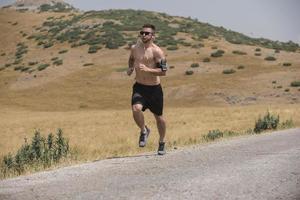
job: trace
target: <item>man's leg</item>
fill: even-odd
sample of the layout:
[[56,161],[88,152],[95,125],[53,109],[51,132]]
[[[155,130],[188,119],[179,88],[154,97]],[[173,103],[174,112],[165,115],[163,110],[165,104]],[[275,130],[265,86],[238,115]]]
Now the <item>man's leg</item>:
[[166,132],[166,122],[162,115],[160,116],[159,116],[155,114],[154,114],[156,121],[157,126],[159,134],[159,142],[164,142],[164,140]]
[[142,111],[143,105],[141,104],[136,104],[132,105],[132,107],[133,117],[137,125],[141,130],[141,132],[144,132],[145,128],[144,116]]

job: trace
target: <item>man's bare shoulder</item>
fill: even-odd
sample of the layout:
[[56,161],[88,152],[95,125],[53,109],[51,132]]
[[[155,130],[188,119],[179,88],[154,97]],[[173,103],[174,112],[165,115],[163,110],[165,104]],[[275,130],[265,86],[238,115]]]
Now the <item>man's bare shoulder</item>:
[[153,49],[154,55],[155,55],[159,57],[160,57],[164,56],[164,52],[163,51],[160,47],[155,44],[154,43],[152,47]]

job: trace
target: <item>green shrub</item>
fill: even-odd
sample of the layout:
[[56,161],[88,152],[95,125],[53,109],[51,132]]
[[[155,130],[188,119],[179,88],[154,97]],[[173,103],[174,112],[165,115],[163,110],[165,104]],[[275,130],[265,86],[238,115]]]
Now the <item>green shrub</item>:
[[192,63],[190,67],[192,68],[196,68],[200,66],[199,63]]
[[236,72],[234,69],[225,69],[225,71],[224,69],[222,73],[225,74],[232,74]]
[[51,58],[51,61],[54,61],[60,59],[58,57],[55,57]]
[[31,62],[33,61],[27,63],[29,64],[27,65],[32,66],[38,64],[38,62],[37,61]]
[[40,71],[44,70],[45,69],[51,65],[48,64],[40,64],[37,69]]
[[203,62],[210,62],[210,58],[207,57],[203,59]]
[[245,67],[246,66],[240,65],[236,68],[239,69],[244,69]]
[[256,52],[260,52],[262,50],[260,48],[256,48],[255,50]]
[[269,56],[265,57],[265,60],[270,61],[275,61],[276,59],[276,58],[272,56]]
[[93,54],[91,53],[96,53],[98,50],[99,49],[101,48],[97,46],[90,46],[88,52],[88,53]]
[[290,86],[293,87],[300,87],[300,81],[295,81],[291,82]]
[[222,57],[225,52],[222,50],[218,50],[216,51],[212,53],[211,52],[211,57]]
[[287,120],[279,124],[281,125],[279,126],[281,129],[285,129],[292,128],[295,126],[293,120],[292,119],[288,120]]
[[176,46],[168,46],[167,49],[168,50],[172,51],[177,50],[178,50],[178,47]]
[[247,53],[242,51],[236,50],[232,51],[233,54],[242,55],[247,55]]
[[49,42],[43,45],[45,46],[42,47],[46,48],[49,48],[53,46],[55,44],[53,42]]
[[283,91],[288,92],[291,90],[288,88],[287,88]]
[[68,51],[68,50],[62,50],[57,53],[62,54],[69,52]]
[[215,140],[215,139],[223,137],[223,132],[222,132],[219,130],[211,130],[207,133],[208,134],[203,137],[207,140]]
[[90,66],[95,64],[93,63],[87,63],[83,64],[83,66]]
[[185,75],[190,75],[194,74],[194,71],[192,70],[186,70],[185,73]]
[[275,116],[275,115],[270,114],[269,110],[262,119],[260,116],[259,119],[255,122],[255,126],[254,131],[255,133],[259,133],[265,130],[267,130],[276,129],[279,124],[279,115]]
[[58,66],[63,64],[63,60],[61,59],[57,59],[59,60],[55,60],[53,63],[53,65],[54,65]]
[[261,56],[261,53],[255,53],[255,56]]
[[25,142],[20,148],[15,155],[9,154],[4,156],[1,165],[1,171],[5,177],[11,174],[17,174],[19,175],[23,173],[28,169],[32,168],[34,169],[43,168],[45,169],[49,167],[54,163],[59,162],[61,158],[67,157],[70,151],[68,139],[64,138],[62,130],[58,129],[56,136],[56,138],[51,132],[47,138],[42,136],[39,131],[35,131],[35,132],[30,144],[25,137]]
[[292,64],[293,63],[289,63],[285,62],[284,64],[283,62],[283,66],[291,66]]

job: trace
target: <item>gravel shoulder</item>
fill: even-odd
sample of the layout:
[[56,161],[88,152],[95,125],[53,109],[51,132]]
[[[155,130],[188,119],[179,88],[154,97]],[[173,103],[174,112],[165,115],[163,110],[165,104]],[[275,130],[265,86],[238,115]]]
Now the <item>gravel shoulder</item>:
[[158,156],[153,153],[149,153],[132,157],[108,159],[85,164],[62,168],[56,170],[38,173],[31,175],[0,181],[0,200],[17,199],[25,200],[34,199],[244,199],[271,199],[300,200],[300,129],[291,129],[271,133],[220,140],[216,142],[177,150],[170,151],[164,156]]

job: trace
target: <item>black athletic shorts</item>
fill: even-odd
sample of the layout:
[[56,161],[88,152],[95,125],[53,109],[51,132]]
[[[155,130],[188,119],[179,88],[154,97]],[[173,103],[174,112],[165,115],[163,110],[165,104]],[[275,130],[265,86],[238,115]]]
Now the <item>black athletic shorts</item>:
[[163,93],[162,88],[160,84],[158,85],[150,86],[141,84],[136,82],[133,86],[133,90],[132,97],[131,105],[138,104],[142,104],[143,106],[142,111],[144,111],[148,109],[153,113],[159,116],[163,115]]

